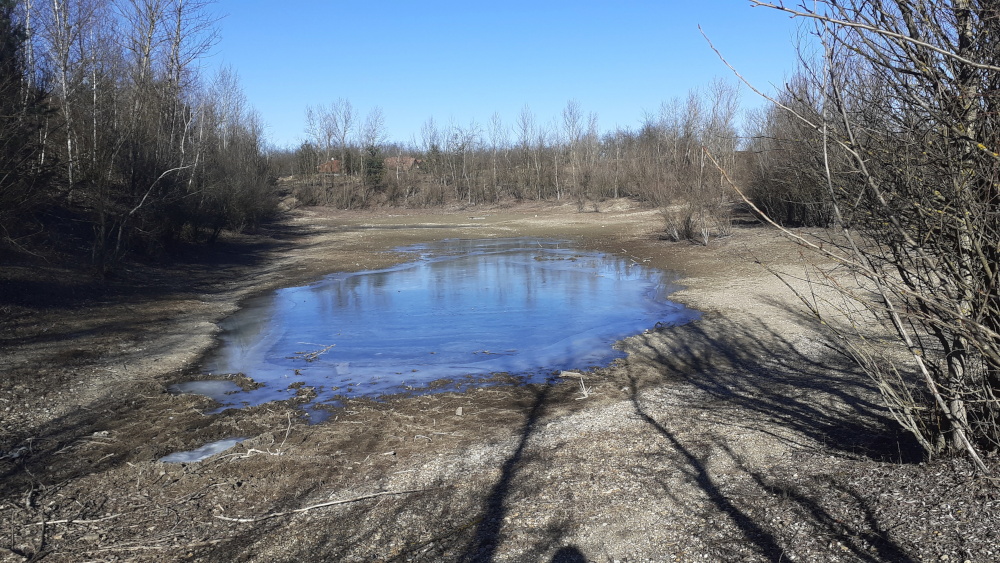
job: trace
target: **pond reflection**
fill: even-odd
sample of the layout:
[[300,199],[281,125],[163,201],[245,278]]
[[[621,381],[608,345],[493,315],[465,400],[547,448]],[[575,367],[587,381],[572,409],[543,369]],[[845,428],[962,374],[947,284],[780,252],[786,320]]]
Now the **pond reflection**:
[[622,354],[611,347],[615,341],[662,323],[678,324],[694,319],[697,313],[665,298],[674,288],[672,275],[621,257],[576,249],[570,242],[528,238],[478,240],[449,240],[398,249],[414,256],[412,261],[385,270],[332,274],[309,286],[283,289],[252,301],[222,324],[221,345],[208,359],[205,368],[211,373],[244,373],[264,386],[256,390],[226,395],[227,405],[253,405],[294,396],[298,388],[311,387],[316,393],[315,402],[326,402],[338,396],[378,395],[411,390],[445,378],[467,383],[501,372],[522,376],[527,381],[539,381],[556,371],[606,365]]

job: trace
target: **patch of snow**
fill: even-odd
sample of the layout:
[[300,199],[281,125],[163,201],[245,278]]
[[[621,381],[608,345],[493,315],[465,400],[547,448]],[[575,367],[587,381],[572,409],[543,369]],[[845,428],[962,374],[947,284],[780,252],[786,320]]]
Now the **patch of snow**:
[[201,461],[211,456],[229,449],[246,439],[244,436],[237,438],[231,438],[212,442],[194,450],[182,452],[178,452],[162,457],[159,461],[166,463],[191,463]]

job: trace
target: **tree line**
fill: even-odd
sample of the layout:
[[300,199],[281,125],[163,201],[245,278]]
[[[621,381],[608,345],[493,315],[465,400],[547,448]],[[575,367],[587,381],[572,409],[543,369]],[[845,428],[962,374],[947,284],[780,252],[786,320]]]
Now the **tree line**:
[[0,0],[0,250],[21,252],[70,246],[82,248],[99,272],[111,271],[129,253],[157,255],[180,240],[213,240],[223,229],[250,229],[269,217],[276,208],[260,119],[247,104],[234,71],[224,69],[208,79],[199,73],[199,63],[217,39],[208,0]]
[[718,230],[718,219],[727,213],[728,194],[718,169],[709,161],[708,152],[727,165],[735,164],[740,143],[737,130],[738,91],[732,83],[717,81],[705,88],[691,91],[685,99],[672,100],[644,116],[639,127],[600,133],[597,114],[585,112],[578,100],[570,100],[557,118],[544,123],[526,105],[512,123],[504,123],[497,113],[484,125],[478,123],[441,125],[432,118],[423,123],[419,139],[407,144],[387,142],[382,114],[377,108],[362,118],[345,98],[308,108],[306,139],[300,146],[275,157],[283,173],[296,176],[296,194],[302,202],[347,208],[378,204],[424,206],[455,202],[473,205],[515,200],[555,200],[575,202],[582,211],[607,198],[631,197],[669,209],[681,204],[676,231],[680,237],[686,222],[688,231]]

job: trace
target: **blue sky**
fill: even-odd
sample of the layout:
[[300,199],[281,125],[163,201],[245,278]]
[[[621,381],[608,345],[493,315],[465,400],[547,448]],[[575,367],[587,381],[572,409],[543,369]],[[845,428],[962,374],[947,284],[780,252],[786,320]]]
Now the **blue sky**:
[[[348,98],[362,118],[375,105],[382,109],[389,139],[402,142],[419,140],[421,125],[432,117],[438,126],[478,124],[484,129],[495,112],[509,128],[526,104],[541,124],[558,118],[569,100],[576,100],[585,114],[597,113],[601,131],[638,126],[646,113],[657,111],[662,101],[685,96],[690,89],[708,85],[716,77],[736,80],[701,36],[699,25],[728,60],[755,84],[769,90],[785,81],[795,69],[796,22],[775,11],[750,7],[746,0],[580,1],[490,2],[465,1],[383,2],[300,0],[219,0],[213,10],[224,16],[219,23],[221,38],[207,62],[208,69],[228,64],[238,73],[248,100],[261,115],[270,141],[278,147],[295,146],[305,138],[305,107]],[[746,92],[742,99],[744,107],[762,105],[753,94]]]

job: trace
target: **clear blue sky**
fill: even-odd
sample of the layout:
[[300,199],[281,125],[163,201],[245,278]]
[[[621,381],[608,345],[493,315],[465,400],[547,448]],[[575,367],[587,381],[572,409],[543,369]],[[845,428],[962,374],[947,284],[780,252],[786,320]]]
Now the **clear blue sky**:
[[[647,112],[656,112],[662,102],[709,84],[715,77],[734,78],[701,36],[699,25],[728,60],[750,80],[766,89],[779,85],[793,73],[797,22],[775,11],[749,7],[747,0],[580,1],[413,1],[221,0],[212,9],[225,17],[218,22],[221,38],[207,62],[209,68],[229,64],[239,75],[247,98],[263,118],[269,140],[278,147],[295,146],[305,138],[305,112],[308,105],[327,104],[341,97],[350,100],[362,118],[373,106],[381,107],[390,140],[404,142],[419,140],[421,125],[432,116],[439,127],[476,122],[485,129],[495,111],[509,128],[526,104],[542,124],[558,118],[569,100],[576,99],[584,113],[596,112],[601,130],[638,126]],[[749,91],[743,95],[743,106],[762,105]]]

